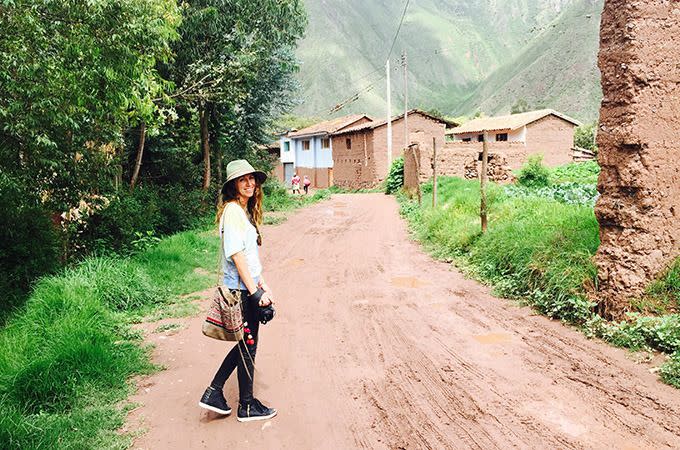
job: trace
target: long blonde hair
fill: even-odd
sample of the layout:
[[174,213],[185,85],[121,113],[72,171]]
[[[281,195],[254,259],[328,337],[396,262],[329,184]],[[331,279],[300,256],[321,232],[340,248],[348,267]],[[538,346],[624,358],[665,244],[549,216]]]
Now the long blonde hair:
[[[262,242],[260,229],[263,219],[262,205],[263,199],[263,192],[262,187],[256,176],[256,184],[253,196],[248,199],[246,211],[250,222],[256,229],[258,237],[257,240],[259,246]],[[221,191],[218,202],[216,218],[216,223],[219,223],[223,212],[226,206],[230,202],[238,202],[238,192],[236,185],[238,178],[237,178],[226,183]]]

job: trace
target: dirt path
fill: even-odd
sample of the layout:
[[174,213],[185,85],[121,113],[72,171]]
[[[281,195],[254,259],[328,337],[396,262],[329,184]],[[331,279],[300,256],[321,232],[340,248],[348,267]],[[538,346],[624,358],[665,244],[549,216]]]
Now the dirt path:
[[[680,448],[680,392],[659,382],[646,366],[633,362],[625,351],[585,339],[582,334],[489,294],[488,289],[464,278],[446,264],[433,261],[409,240],[394,199],[380,194],[341,195],[291,216],[285,223],[265,230],[264,263],[267,279],[277,297],[278,317],[262,329],[255,395],[279,409],[278,417],[263,423],[238,423],[233,415],[224,419],[198,408],[197,401],[229,347],[200,335],[201,317],[180,320],[188,326],[174,334],[149,333],[149,341],[156,343],[155,358],[169,369],[144,381],[135,399],[144,405],[132,413],[127,427],[149,430],[137,439],[134,448],[159,449],[229,448],[305,449],[386,448],[475,448],[482,449],[505,448]],[[234,375],[224,391],[232,407],[238,398]]]

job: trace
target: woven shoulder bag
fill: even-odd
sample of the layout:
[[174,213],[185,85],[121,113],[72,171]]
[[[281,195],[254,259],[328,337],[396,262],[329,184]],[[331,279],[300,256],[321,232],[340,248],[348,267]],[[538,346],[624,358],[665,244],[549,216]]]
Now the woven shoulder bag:
[[205,321],[203,322],[202,331],[205,336],[215,339],[227,341],[241,341],[244,337],[244,325],[243,323],[241,291],[237,289],[232,290],[222,284],[222,261],[224,249],[223,222],[221,217],[220,224],[220,247],[218,268],[217,272],[218,278],[217,284],[212,293],[212,297],[209,309]]

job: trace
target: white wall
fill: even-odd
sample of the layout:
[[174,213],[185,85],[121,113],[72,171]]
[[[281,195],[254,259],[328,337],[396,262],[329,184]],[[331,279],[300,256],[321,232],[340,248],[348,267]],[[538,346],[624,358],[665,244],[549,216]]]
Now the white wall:
[[[508,132],[508,141],[513,142],[526,142],[526,126],[521,128],[514,131]],[[478,142],[478,135],[483,133],[474,132],[476,133],[466,133],[454,135],[454,141],[461,141],[465,138],[471,138],[472,142]],[[496,139],[496,134],[501,132],[492,131],[488,132],[490,142],[494,142]]]
[[[326,168],[333,167],[332,148],[322,149],[321,146],[321,141],[323,136],[311,136],[311,137],[292,139],[291,148],[294,148],[295,158],[294,160],[296,167],[315,168]],[[302,150],[302,143],[305,139],[310,141],[310,150]]]
[[[288,163],[290,162],[295,163],[295,152],[293,146],[293,141],[285,136],[280,138],[280,157],[281,163]],[[284,143],[289,141],[289,151],[284,151]]]

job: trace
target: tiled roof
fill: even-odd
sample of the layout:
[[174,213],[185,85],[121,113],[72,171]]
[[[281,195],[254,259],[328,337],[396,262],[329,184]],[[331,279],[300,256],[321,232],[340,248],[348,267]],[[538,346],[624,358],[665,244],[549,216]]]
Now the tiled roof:
[[544,109],[524,113],[501,116],[484,118],[479,118],[471,120],[458,127],[447,131],[446,134],[453,134],[474,133],[486,131],[505,130],[515,130],[545,117],[551,115],[558,117],[575,125],[580,126],[580,122],[563,114],[550,109]]
[[[387,120],[385,119],[379,121],[375,121],[368,123],[361,124],[353,127],[342,129],[333,134],[343,134],[347,133],[360,131],[368,129],[374,129],[387,124]],[[409,115],[416,114],[420,114],[439,122],[444,123],[448,125],[454,126],[458,125],[458,123],[445,119],[439,118],[421,110],[417,109],[413,109],[407,112]],[[404,114],[402,114],[392,117],[392,123],[402,118]]]
[[310,136],[320,134],[330,134],[335,132],[354,123],[363,118],[367,118],[372,120],[369,116],[362,114],[354,114],[325,121],[312,125],[303,129],[288,133],[288,137],[296,138],[294,137]]

